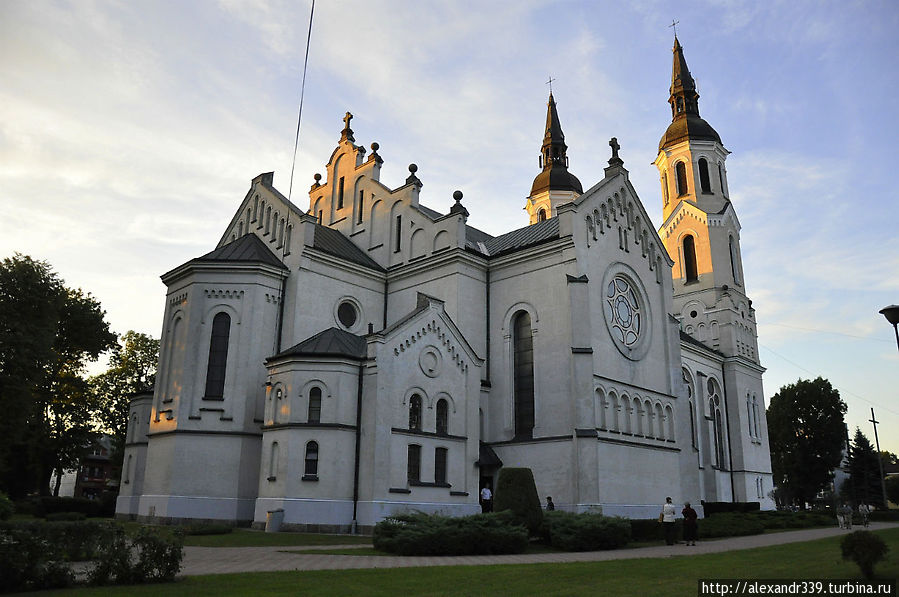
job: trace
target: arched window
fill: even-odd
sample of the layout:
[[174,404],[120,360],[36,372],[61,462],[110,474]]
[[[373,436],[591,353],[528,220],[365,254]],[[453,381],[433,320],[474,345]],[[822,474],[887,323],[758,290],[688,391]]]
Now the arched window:
[[257,219],[257,228],[262,228],[264,224],[266,208],[266,203],[263,199],[260,204],[260,208]]
[[733,279],[735,284],[740,285],[740,281],[737,264],[736,245],[735,241],[733,236],[729,236],[729,251],[732,271]]
[[713,378],[709,378],[707,382],[707,387],[709,398],[709,414],[712,420],[715,449],[716,465],[721,469],[725,469],[726,451],[725,449],[723,421],[721,409],[721,396],[718,384]]
[[338,186],[337,207],[338,210],[343,209],[344,205],[344,191],[345,177],[340,177],[338,182]]
[[241,221],[239,222],[238,231],[238,236],[243,236],[244,232],[244,225],[243,221]]
[[439,447],[435,449],[435,477],[434,482],[437,484],[444,485],[447,481],[447,449]]
[[319,456],[319,447],[318,443],[314,441],[311,441],[306,444],[304,472],[304,477],[317,477]]
[[252,215],[252,220],[250,220],[254,222],[257,220],[259,204],[259,198],[258,193],[256,196],[255,194]]
[[420,482],[421,445],[411,444],[407,448],[407,479],[409,483],[416,483]]
[[394,252],[398,252],[401,250],[402,232],[402,215],[397,215],[395,220],[396,224],[395,225]]
[[321,411],[322,389],[316,386],[311,388],[309,392],[308,419],[308,423],[319,423],[321,418]]
[[286,245],[286,249],[284,254],[285,256],[290,254],[290,247],[292,231],[292,225],[287,225],[286,230],[286,234],[284,244]]
[[266,210],[264,235],[270,233],[271,223],[271,214],[272,210],[270,205]]
[[409,414],[409,429],[421,431],[422,399],[418,394],[414,394],[410,399]]
[[530,315],[525,311],[520,311],[512,318],[513,336],[514,405],[515,438],[532,438],[535,421],[534,404],[534,381],[533,340]]
[[723,166],[721,162],[718,162],[718,167],[719,181],[722,195],[726,197],[726,193],[723,176]]
[[357,223],[360,224],[363,222],[364,206],[364,191],[360,189],[359,194],[357,215]]
[[698,161],[700,179],[701,191],[704,193],[711,193],[709,172],[707,159],[701,157]]
[[667,206],[669,202],[669,192],[668,183],[667,172],[662,173],[662,185],[663,193],[664,205]]
[[281,217],[278,227],[278,241],[279,239],[278,248],[283,247],[284,241],[284,237],[285,219]]
[[695,241],[693,235],[686,235],[683,240],[683,248],[684,272],[687,283],[696,281],[698,280],[696,255],[695,246]]
[[213,319],[207,371],[205,395],[206,398],[222,398],[224,389],[231,319],[227,313],[221,311]]
[[437,401],[436,410],[436,433],[444,435],[448,433],[448,402],[444,398]]
[[546,221],[547,217],[546,210],[541,208],[538,212],[538,222]]
[[130,479],[132,466],[132,461],[133,455],[129,453],[125,467],[124,476],[123,482],[127,484],[130,483]]
[[276,479],[279,463],[278,464],[279,454],[279,447],[278,442],[272,442],[271,447],[270,453],[269,472],[267,480],[270,481],[275,481]]
[[686,195],[688,192],[686,168],[684,162],[678,162],[676,166],[676,175],[678,195],[681,196]]

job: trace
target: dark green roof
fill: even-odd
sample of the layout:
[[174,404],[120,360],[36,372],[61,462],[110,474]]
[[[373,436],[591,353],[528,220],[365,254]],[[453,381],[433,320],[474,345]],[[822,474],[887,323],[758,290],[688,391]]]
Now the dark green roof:
[[211,252],[190,261],[189,263],[210,262],[243,262],[262,263],[283,269],[287,269],[281,261],[256,234],[246,234],[229,243],[218,248]]
[[317,334],[270,358],[269,360],[290,356],[348,357],[359,360],[365,357],[367,352],[365,338],[338,328],[332,327]]
[[381,266],[339,231],[316,223],[314,235],[313,248],[368,268],[374,269],[378,271],[385,271]]
[[559,218],[550,218],[541,222],[518,229],[491,239],[484,243],[490,257],[496,256],[539,244],[559,237]]

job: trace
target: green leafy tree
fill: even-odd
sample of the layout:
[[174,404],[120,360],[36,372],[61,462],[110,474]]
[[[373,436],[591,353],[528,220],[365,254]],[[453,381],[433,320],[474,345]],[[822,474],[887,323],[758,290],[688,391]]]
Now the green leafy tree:
[[852,499],[857,504],[863,502],[880,507],[884,506],[883,502],[881,480],[877,453],[872,444],[860,429],[856,428],[849,452],[849,478]]
[[791,500],[802,503],[812,502],[816,494],[832,480],[834,468],[840,464],[845,438],[845,428],[843,417],[847,409],[838,392],[827,380],[819,377],[814,380],[800,380],[793,384],[785,386],[771,399],[767,414],[768,427],[774,483],[788,494]]
[[899,504],[899,476],[892,476],[885,479],[885,487],[887,495],[887,499],[894,504]]
[[154,385],[159,351],[159,341],[146,334],[128,330],[121,338],[109,357],[109,367],[107,371],[90,379],[90,384],[97,403],[97,418],[104,431],[113,438],[113,464],[121,465],[128,421],[129,403],[135,394],[148,390]]
[[79,289],[67,288],[48,263],[18,254],[0,261],[0,406],[4,415],[0,420],[0,487],[16,497],[35,491],[49,493],[51,474],[59,468],[73,465],[91,429],[90,413],[93,409],[82,379],[86,363],[97,359],[100,354],[111,347],[115,340],[98,301]]
[[884,466],[894,466],[899,465],[899,456],[892,452],[883,450],[880,453]]

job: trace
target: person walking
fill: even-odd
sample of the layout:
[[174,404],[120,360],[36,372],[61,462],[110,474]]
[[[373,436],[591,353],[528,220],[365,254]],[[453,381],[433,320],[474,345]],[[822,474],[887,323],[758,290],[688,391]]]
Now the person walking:
[[552,500],[551,496],[547,496],[546,499],[546,510],[549,511],[553,511],[555,510],[555,506]]
[[675,545],[675,532],[676,510],[671,497],[666,497],[666,501],[663,505],[660,515],[660,520],[663,526],[665,540],[667,545]]
[[492,502],[493,500],[492,492],[489,485],[485,485],[480,492],[480,496],[482,511],[483,513],[492,512],[493,510]]
[[872,510],[871,506],[863,502],[858,506],[858,511],[861,517],[863,526],[866,528],[869,526],[869,517]]
[[847,502],[843,502],[843,503],[838,509],[838,517],[840,521],[840,527],[850,531],[852,527],[852,509]]
[[683,532],[686,545],[691,545],[695,546],[698,535],[698,514],[691,506],[690,502],[686,502],[684,507],[682,510],[682,515],[684,519],[684,525]]

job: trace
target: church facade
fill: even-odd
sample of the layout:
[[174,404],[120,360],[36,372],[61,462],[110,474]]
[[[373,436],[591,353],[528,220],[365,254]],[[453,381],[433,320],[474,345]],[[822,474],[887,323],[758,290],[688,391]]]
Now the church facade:
[[555,101],[550,93],[538,172],[527,200],[528,226],[495,237],[467,225],[468,213],[457,190],[445,213],[420,203],[422,184],[413,163],[404,184],[394,189],[380,182],[381,155],[356,144],[348,112],[337,146],[309,191],[309,210],[301,211],[272,186],[272,173],[256,177],[215,249],[162,275],[167,291],[156,389],[133,401],[117,515],[156,521],[211,520],[263,524],[269,511],[283,509],[286,528],[343,531],[368,528],[392,513],[413,510],[462,515],[479,511],[479,489],[492,483],[502,466],[532,468],[540,495],[552,495],[559,509],[654,518],[662,501],[757,501],[770,509],[772,482],[754,312],[743,282],[739,222],[727,188],[726,150],[715,130],[699,116],[697,92],[676,38],[670,102],[673,117],[657,153],[664,223],[656,230],[631,184],[615,139],[603,178],[585,190],[568,168],[567,149]]

